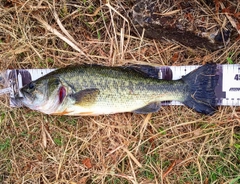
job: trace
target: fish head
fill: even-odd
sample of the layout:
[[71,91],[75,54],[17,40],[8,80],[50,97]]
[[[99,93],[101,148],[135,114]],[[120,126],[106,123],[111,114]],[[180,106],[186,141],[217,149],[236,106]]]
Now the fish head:
[[52,77],[50,78],[41,78],[35,81],[33,81],[26,85],[22,88],[20,90],[23,96],[23,98],[22,102],[24,106],[31,108],[31,109],[40,111],[49,114],[55,112],[64,99],[67,93],[66,89],[59,78],[57,77]]

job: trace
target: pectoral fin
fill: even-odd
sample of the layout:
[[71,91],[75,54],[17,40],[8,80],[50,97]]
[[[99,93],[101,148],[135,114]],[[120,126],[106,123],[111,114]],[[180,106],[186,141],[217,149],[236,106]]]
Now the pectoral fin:
[[96,99],[100,92],[99,89],[95,88],[91,88],[93,89],[88,89],[82,90],[78,92],[71,95],[74,100],[75,100],[75,104],[77,105],[84,106],[90,106],[95,103]]
[[161,106],[159,102],[153,102],[155,103],[151,103],[139,109],[134,110],[133,112],[139,114],[146,114],[156,112],[160,109]]

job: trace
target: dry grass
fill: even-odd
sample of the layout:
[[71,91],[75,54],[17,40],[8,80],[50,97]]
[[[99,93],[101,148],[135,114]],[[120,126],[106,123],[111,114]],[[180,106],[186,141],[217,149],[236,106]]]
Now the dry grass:
[[[240,107],[220,107],[217,113],[210,117],[201,115],[186,108],[177,106],[164,107],[157,113],[145,115],[138,115],[130,113],[95,117],[71,117],[49,116],[23,108],[19,109],[11,109],[8,105],[8,98],[3,96],[0,103],[0,183],[114,183],[233,183],[240,183]],[[56,68],[71,64],[94,63],[106,65],[122,65],[130,62],[163,65],[174,65],[201,64],[211,61],[218,63],[227,63],[227,57],[230,57],[235,64],[240,62],[239,42],[234,37],[226,47],[214,52],[193,50],[173,42],[155,41],[136,36],[129,33],[134,29],[131,23],[127,18],[127,12],[134,3],[130,1],[112,1],[108,4],[93,0],[74,1],[56,0],[51,1],[45,0],[38,1],[34,0],[1,0],[0,5],[0,54],[1,70],[12,68]],[[203,9],[210,20],[221,26],[230,21],[221,11],[221,3],[217,14],[214,7],[203,6],[199,4],[199,8]],[[240,13],[240,1],[230,1],[235,13]],[[233,35],[238,33],[233,27]],[[233,19],[236,23],[237,19]]]

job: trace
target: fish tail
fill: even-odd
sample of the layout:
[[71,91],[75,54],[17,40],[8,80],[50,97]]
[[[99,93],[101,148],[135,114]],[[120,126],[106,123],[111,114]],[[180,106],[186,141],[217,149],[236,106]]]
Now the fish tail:
[[217,65],[213,63],[208,63],[198,68],[182,78],[182,79],[186,85],[186,93],[187,95],[183,103],[184,104],[189,107],[201,113],[211,115],[216,111],[216,101],[215,88],[217,84],[219,76],[216,73],[217,69]]

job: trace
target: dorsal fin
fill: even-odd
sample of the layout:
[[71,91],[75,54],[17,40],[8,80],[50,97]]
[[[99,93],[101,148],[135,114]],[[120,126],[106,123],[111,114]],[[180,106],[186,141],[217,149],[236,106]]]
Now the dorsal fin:
[[128,65],[123,67],[126,68],[131,69],[137,72],[142,74],[147,77],[156,78],[158,79],[159,77],[159,71],[156,67],[145,65],[137,65],[133,64],[135,65]]
[[144,75],[144,76],[158,79],[171,80],[172,80],[172,70],[168,67],[165,66],[161,67],[157,67],[146,65],[128,65],[124,68],[128,68],[138,72]]

